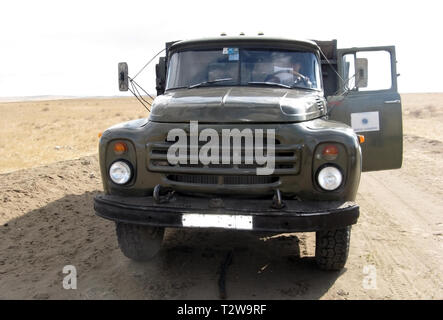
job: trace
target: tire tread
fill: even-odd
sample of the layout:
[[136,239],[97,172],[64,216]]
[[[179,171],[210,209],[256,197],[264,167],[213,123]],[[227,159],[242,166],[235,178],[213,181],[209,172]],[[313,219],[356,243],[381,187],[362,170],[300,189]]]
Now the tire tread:
[[146,226],[133,224],[121,223],[116,223],[116,230],[119,246],[124,255],[129,258],[136,261],[150,261],[157,253],[160,250],[164,234],[164,228]]
[[316,232],[316,244],[315,255],[317,264],[320,269],[329,271],[336,270],[341,270],[345,266],[349,252],[350,240],[351,226],[341,229],[320,231]]

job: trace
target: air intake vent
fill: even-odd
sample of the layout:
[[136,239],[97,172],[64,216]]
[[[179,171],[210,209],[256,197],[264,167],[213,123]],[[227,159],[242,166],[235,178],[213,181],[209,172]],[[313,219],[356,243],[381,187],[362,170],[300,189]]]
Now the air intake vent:
[[172,175],[168,175],[167,178],[172,181],[184,183],[189,184],[211,184],[234,185],[244,185],[271,184],[279,181],[279,177],[271,176],[258,176],[254,175],[236,176],[203,175],[176,174]]
[[317,97],[316,100],[316,102],[320,110],[323,111],[324,109],[324,101],[320,98]]

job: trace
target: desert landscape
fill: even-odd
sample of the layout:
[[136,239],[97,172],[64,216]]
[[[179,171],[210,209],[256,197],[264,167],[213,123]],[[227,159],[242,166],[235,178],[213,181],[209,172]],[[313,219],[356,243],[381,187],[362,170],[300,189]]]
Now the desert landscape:
[[[0,299],[218,299],[219,266],[229,251],[233,250],[233,260],[228,270],[226,283],[228,299],[443,299],[443,162],[440,158],[443,154],[443,93],[403,94],[404,157],[403,166],[400,170],[363,173],[357,199],[360,206],[360,220],[352,229],[350,256],[345,269],[338,273],[321,271],[316,268],[314,258],[315,237],[313,233],[283,234],[271,237],[239,231],[167,230],[163,249],[153,261],[148,263],[135,263],[123,256],[118,247],[113,223],[95,216],[93,209],[93,197],[102,191],[97,154],[98,134],[115,123],[148,116],[148,112],[133,98],[101,98],[0,102],[0,239]],[[67,290],[62,287],[64,265],[75,265],[78,275],[77,290]],[[368,288],[368,275],[372,281]]]

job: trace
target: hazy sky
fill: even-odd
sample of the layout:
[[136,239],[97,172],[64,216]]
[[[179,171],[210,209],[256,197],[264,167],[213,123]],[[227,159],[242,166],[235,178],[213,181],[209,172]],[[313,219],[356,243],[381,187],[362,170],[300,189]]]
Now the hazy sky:
[[[43,95],[82,95],[94,96],[127,94],[118,92],[117,81],[117,62],[128,61],[130,74],[134,75],[154,54],[163,48],[166,41],[218,35],[223,31],[232,36],[244,32],[248,35],[256,35],[260,30],[269,36],[324,40],[337,39],[339,47],[382,45],[396,45],[397,54],[400,92],[432,92],[443,91],[441,55],[443,51],[443,42],[440,38],[442,22],[440,1],[377,1],[317,1],[229,1],[95,1],[91,0],[53,1],[48,0],[28,1],[1,1],[0,8],[0,97]],[[137,79],[154,93],[154,62]]]

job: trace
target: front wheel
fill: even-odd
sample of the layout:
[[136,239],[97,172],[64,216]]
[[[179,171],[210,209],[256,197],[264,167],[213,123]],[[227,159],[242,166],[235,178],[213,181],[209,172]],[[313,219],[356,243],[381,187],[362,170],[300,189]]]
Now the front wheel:
[[160,249],[162,244],[164,233],[164,228],[147,226],[143,225],[131,224],[116,222],[116,230],[119,246],[125,256],[133,260],[142,262],[152,259]]
[[329,271],[336,270],[341,270],[345,265],[348,257],[350,242],[351,226],[341,229],[320,231],[316,232],[316,243],[315,256],[317,264],[320,269]]

